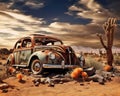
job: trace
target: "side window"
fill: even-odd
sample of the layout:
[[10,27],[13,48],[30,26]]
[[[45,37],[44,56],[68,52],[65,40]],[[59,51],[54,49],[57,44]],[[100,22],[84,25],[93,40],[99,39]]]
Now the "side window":
[[21,41],[18,41],[16,44],[15,49],[19,49],[21,46]]
[[24,39],[22,43],[22,47],[27,48],[31,47],[32,45],[31,39]]
[[35,40],[35,45],[38,45],[36,46],[41,45],[42,45],[41,39],[37,38]]
[[61,42],[57,41],[58,42],[54,42],[54,45],[61,45]]

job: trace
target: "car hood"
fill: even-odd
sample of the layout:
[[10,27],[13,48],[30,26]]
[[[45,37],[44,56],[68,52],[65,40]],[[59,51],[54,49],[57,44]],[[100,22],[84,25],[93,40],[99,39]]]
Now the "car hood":
[[70,46],[60,45],[47,45],[49,46],[44,45],[46,46],[35,46],[34,48],[37,50],[45,50],[45,49],[49,50],[50,49],[63,52],[65,53],[66,52],[66,48],[67,49],[73,50],[72,49]]

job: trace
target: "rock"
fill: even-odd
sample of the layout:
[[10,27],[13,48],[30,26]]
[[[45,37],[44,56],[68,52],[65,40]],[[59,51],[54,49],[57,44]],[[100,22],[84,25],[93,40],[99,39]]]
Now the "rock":
[[56,85],[53,83],[49,83],[48,87],[54,87]]
[[2,89],[2,93],[7,93],[8,91],[8,89]]
[[91,76],[95,74],[96,70],[94,67],[89,67],[91,68],[85,68],[84,71],[85,72],[89,75],[87,76]]
[[84,86],[84,83],[80,83],[81,86]]
[[10,86],[6,83],[2,83],[4,84],[0,84],[0,88],[1,90],[9,87]]
[[45,83],[51,83],[52,82],[50,78],[48,76],[45,81]]
[[40,83],[45,84],[46,80],[46,78],[40,78]]
[[60,81],[59,84],[63,84],[63,81]]
[[35,86],[39,86],[40,82],[35,82],[34,84]]
[[88,78],[94,81],[95,82],[100,82],[98,83],[103,85],[105,83],[104,78],[103,76],[97,74],[89,77]]

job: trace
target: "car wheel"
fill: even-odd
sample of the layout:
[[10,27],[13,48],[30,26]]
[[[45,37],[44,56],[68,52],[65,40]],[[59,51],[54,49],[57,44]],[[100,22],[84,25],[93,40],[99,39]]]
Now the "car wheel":
[[42,72],[43,67],[42,66],[42,62],[41,64],[40,60],[37,59],[33,60],[33,61],[31,65],[31,72],[32,70],[33,74],[37,74],[36,75]]

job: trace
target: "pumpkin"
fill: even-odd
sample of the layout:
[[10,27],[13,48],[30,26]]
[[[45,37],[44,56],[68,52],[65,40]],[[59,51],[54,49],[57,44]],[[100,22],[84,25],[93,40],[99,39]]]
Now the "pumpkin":
[[16,74],[16,78],[17,77],[19,81],[22,80],[23,76],[21,73],[17,73],[19,74]]
[[104,67],[104,71],[110,71],[112,68],[113,67],[109,65],[105,65]]
[[13,67],[9,67],[8,70],[11,74],[12,73],[16,71]]
[[77,79],[83,70],[82,68],[76,68],[72,71],[71,76],[72,78]]
[[75,70],[74,71],[79,74],[84,70],[81,68],[75,68]]
[[85,72],[82,72],[81,75],[83,78],[87,78],[88,76],[89,75]]

